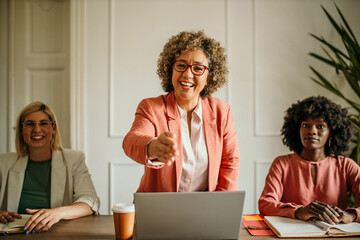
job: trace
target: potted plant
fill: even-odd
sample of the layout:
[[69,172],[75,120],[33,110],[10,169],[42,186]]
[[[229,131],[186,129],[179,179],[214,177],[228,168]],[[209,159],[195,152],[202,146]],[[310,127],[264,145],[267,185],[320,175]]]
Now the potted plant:
[[337,11],[341,18],[342,22],[338,24],[322,5],[321,6],[330,22],[342,40],[345,50],[343,51],[333,45],[322,37],[319,37],[313,34],[309,34],[320,42],[323,50],[326,56],[322,56],[312,52],[309,55],[334,68],[337,74],[343,75],[343,77],[336,80],[339,81],[346,81],[355,94],[355,99],[350,99],[346,93],[341,92],[336,83],[330,81],[319,72],[311,66],[310,67],[312,71],[316,76],[316,78],[312,77],[310,78],[315,82],[346,101],[350,105],[352,114],[349,114],[349,118],[353,126],[353,137],[352,141],[354,145],[349,156],[360,165],[360,96],[360,46],[348,23],[337,5],[335,4]]

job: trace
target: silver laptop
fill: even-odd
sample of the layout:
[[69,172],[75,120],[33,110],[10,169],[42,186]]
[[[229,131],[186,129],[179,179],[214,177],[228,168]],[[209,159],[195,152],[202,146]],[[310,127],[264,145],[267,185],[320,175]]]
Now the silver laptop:
[[244,202],[245,195],[245,191],[235,191],[231,192],[199,192],[139,193],[134,193],[135,205],[135,233],[136,239],[233,239],[239,239]]

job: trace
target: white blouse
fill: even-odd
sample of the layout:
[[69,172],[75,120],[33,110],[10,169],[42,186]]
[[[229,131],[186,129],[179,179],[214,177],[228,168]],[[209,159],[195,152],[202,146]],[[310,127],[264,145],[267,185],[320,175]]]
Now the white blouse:
[[187,120],[187,112],[185,111],[178,105],[178,109],[180,114],[181,120],[181,133],[183,150],[182,173],[180,182],[179,191],[182,192],[203,191],[208,189],[208,154],[205,139],[202,115],[202,108],[200,98],[197,106],[192,113],[191,120],[191,137],[189,131]]

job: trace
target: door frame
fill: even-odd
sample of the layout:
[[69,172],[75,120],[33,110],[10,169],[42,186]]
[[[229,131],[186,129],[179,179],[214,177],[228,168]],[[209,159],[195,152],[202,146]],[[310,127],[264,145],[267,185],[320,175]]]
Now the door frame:
[[85,63],[85,9],[85,0],[78,0],[76,1],[70,1],[70,73],[70,144],[72,149],[76,149],[85,152],[85,103],[85,73],[84,69]]
[[[85,99],[84,90],[85,84],[84,69],[85,59],[84,55],[85,43],[84,35],[85,37],[85,0],[79,0],[77,1],[70,1],[70,90],[70,144],[72,149],[85,151],[85,122],[84,118],[85,114],[85,109],[84,105]],[[14,140],[15,136],[11,133],[14,121],[12,111],[13,111],[12,100],[14,97],[12,83],[12,64],[13,60],[11,56],[12,42],[12,32],[11,28],[12,22],[12,0],[0,1],[0,32],[5,33],[0,35],[0,52],[2,53],[0,57],[0,109],[0,138],[0,153],[14,151],[15,147]]]
[[0,76],[0,134],[0,153],[7,152],[11,151],[11,147],[15,144],[10,144],[11,142],[10,136],[12,127],[11,111],[12,107],[8,105],[12,102],[10,101],[11,93],[10,81],[11,75],[10,76],[11,65],[10,53],[11,49],[11,30],[10,26],[11,22],[11,0],[5,0],[0,2],[0,32],[4,34],[0,35]]

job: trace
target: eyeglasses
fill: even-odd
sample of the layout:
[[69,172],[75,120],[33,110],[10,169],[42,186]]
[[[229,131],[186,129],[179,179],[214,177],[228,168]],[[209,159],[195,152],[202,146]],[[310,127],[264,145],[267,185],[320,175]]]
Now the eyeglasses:
[[191,65],[186,63],[182,61],[175,61],[174,64],[174,69],[179,72],[184,72],[189,68],[190,68],[192,73],[196,76],[200,76],[203,75],[206,69],[210,69],[209,68],[201,64],[195,64]]
[[[27,121],[22,123],[24,129],[27,130],[31,130],[35,128],[36,126],[36,122],[29,120]],[[41,129],[48,129],[52,126],[53,122],[46,120],[41,120],[43,121],[39,121],[38,124]]]

